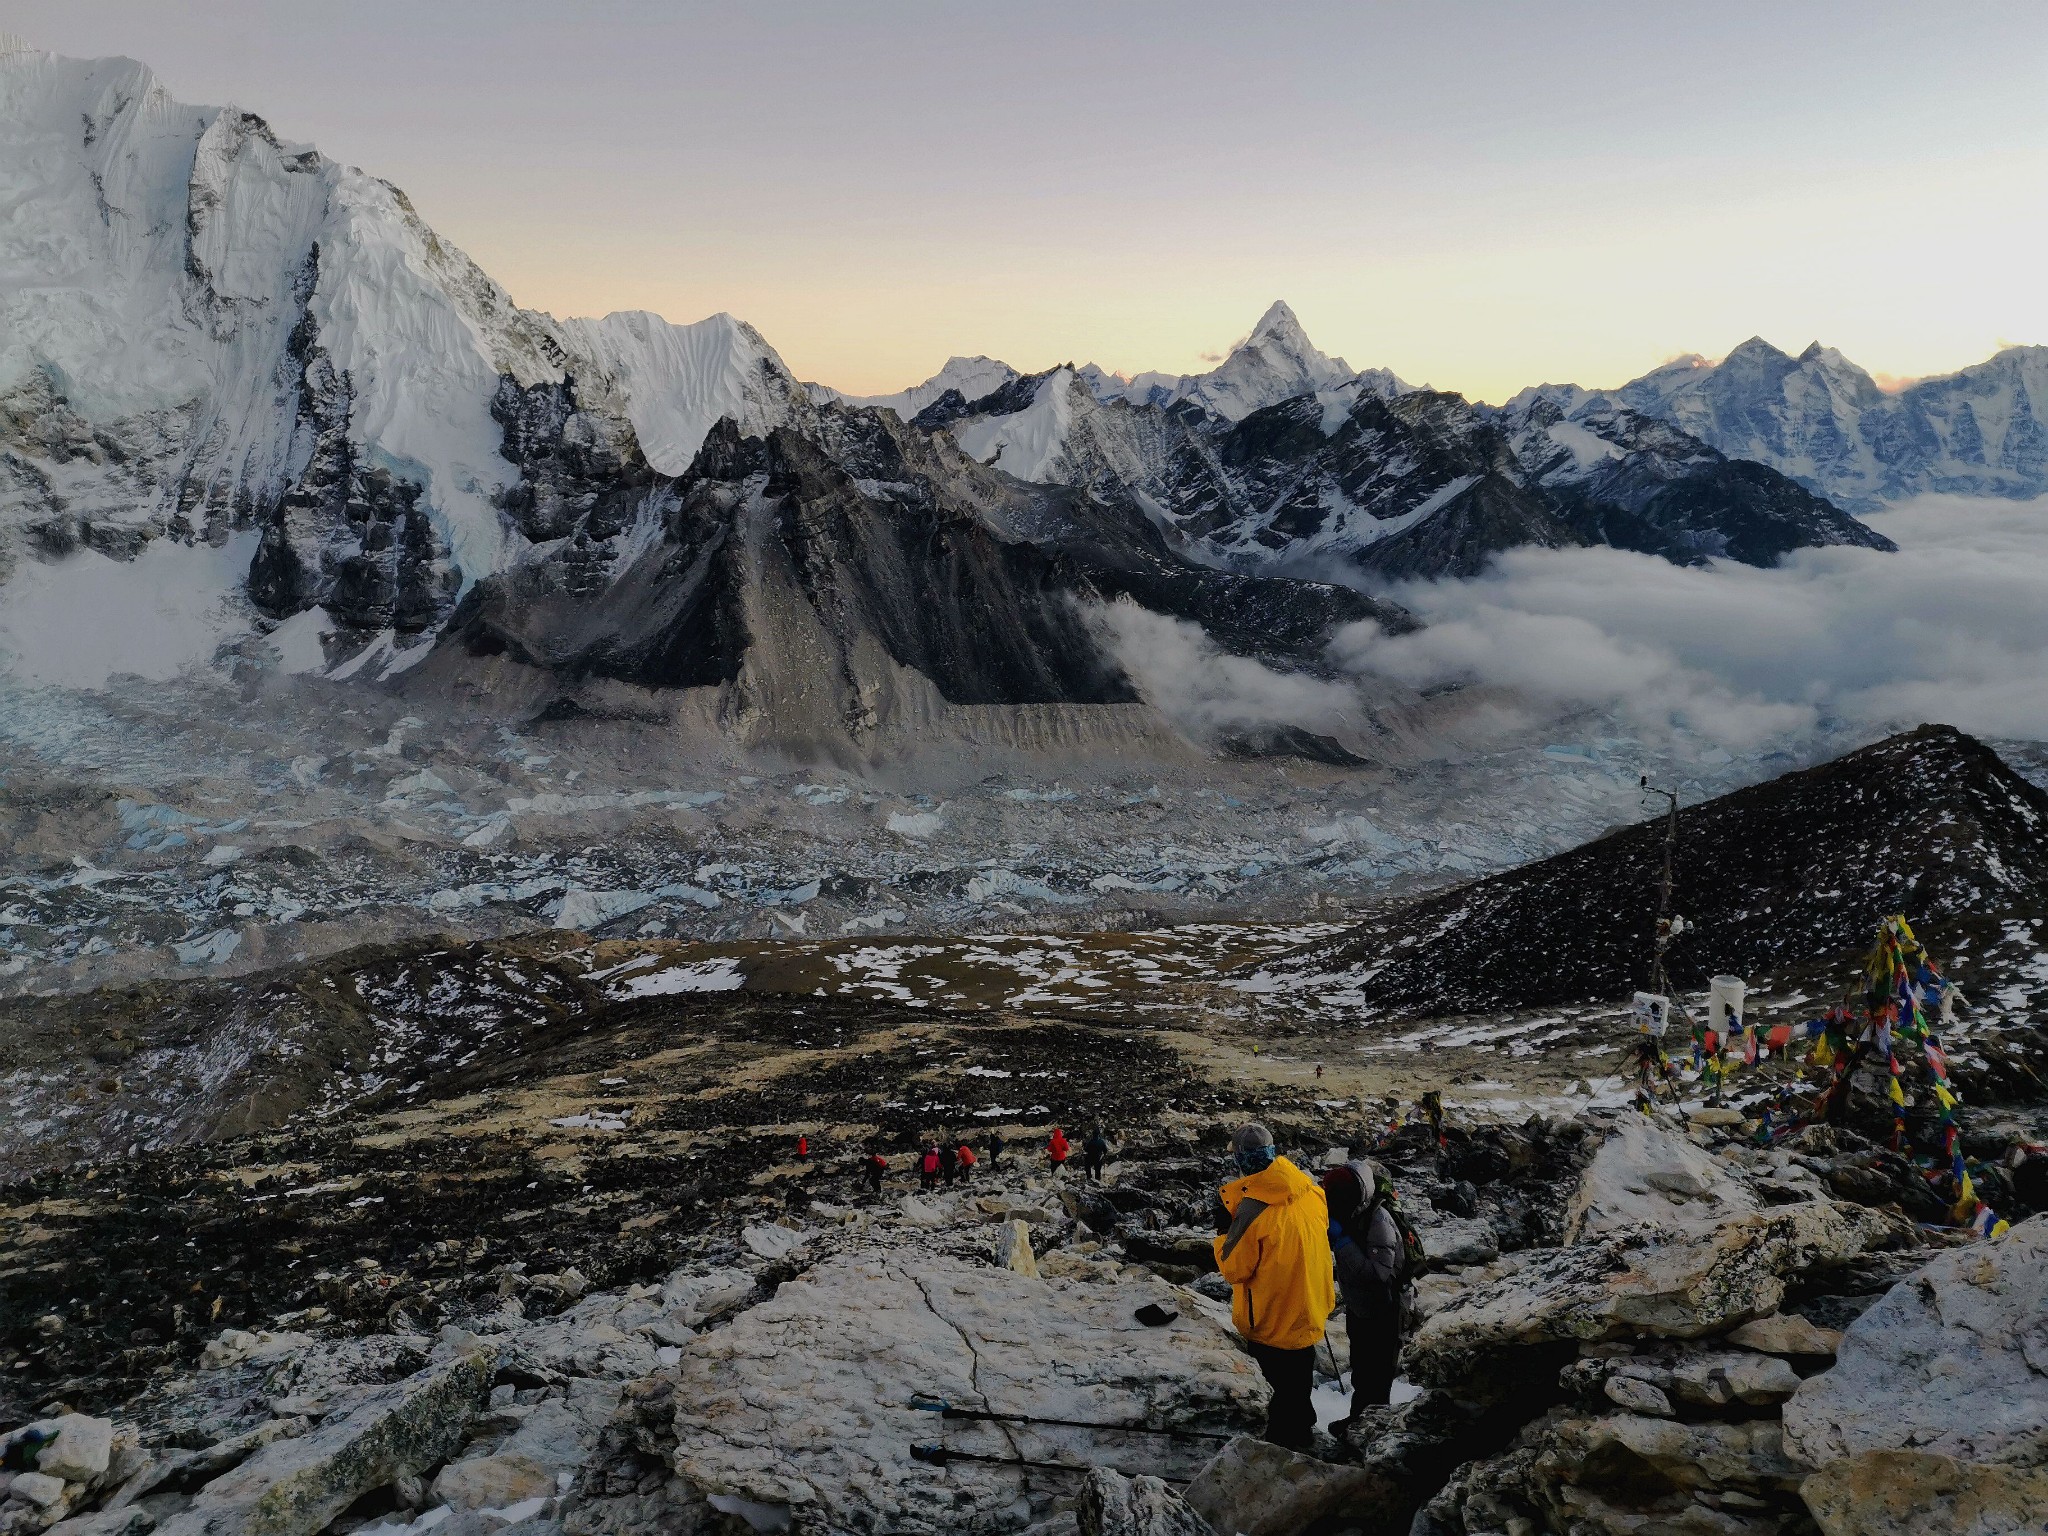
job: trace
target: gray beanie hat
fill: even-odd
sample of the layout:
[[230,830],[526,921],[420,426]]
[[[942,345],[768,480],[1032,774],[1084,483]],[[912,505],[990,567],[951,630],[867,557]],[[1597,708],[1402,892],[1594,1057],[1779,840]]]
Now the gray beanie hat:
[[1273,1134],[1267,1127],[1255,1122],[1249,1122],[1239,1127],[1232,1137],[1231,1149],[1234,1154],[1274,1146],[1275,1142]]

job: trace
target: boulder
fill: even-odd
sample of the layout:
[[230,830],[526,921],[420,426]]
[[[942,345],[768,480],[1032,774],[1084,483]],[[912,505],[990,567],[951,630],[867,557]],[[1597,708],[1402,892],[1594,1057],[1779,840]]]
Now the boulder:
[[1405,1375],[1422,1384],[1495,1396],[1528,1373],[1515,1364],[1530,1349],[1565,1355],[1571,1345],[1644,1334],[1683,1339],[1714,1335],[1779,1309],[1788,1276],[1845,1262],[1868,1249],[1911,1238],[1911,1226],[1895,1215],[1853,1205],[1817,1202],[1740,1215],[1709,1230],[1657,1232],[1512,1255],[1472,1283],[1431,1296],[1431,1313],[1418,1328],[1404,1357]]
[[1663,1389],[1647,1379],[1630,1375],[1613,1375],[1605,1381],[1603,1390],[1606,1398],[1617,1406],[1632,1413],[1663,1418],[1675,1417],[1675,1410],[1669,1397]]
[[198,1363],[201,1369],[222,1369],[248,1363],[260,1363],[282,1359],[313,1346],[315,1341],[307,1334],[296,1332],[247,1331],[229,1328],[207,1344],[201,1353]]
[[68,1482],[90,1482],[108,1472],[112,1450],[114,1428],[109,1420],[78,1414],[67,1414],[53,1421],[54,1436],[42,1446],[36,1461],[36,1470]]
[[695,1274],[678,1273],[670,1276],[662,1288],[660,1299],[666,1317],[688,1329],[699,1329],[712,1318],[739,1305],[753,1294],[757,1284],[752,1273],[736,1268],[721,1268]]
[[1820,1327],[1803,1316],[1779,1313],[1744,1324],[1727,1335],[1727,1342],[1742,1348],[1773,1355],[1800,1357],[1832,1357],[1836,1352],[1842,1336],[1836,1331]]
[[1213,1527],[1158,1478],[1144,1475],[1129,1479],[1112,1470],[1098,1467],[1090,1472],[1081,1490],[1077,1509],[1080,1536],[1215,1536]]
[[449,1462],[435,1478],[429,1491],[429,1503],[447,1505],[458,1511],[506,1508],[532,1499],[548,1497],[556,1491],[555,1473],[527,1455],[504,1452]]
[[1672,1367],[1670,1391],[1677,1402],[1716,1410],[1733,1405],[1766,1406],[1784,1401],[1798,1389],[1802,1380],[1786,1361],[1770,1356],[1729,1352],[1686,1357]]
[[810,1233],[772,1224],[752,1224],[744,1227],[740,1240],[749,1250],[762,1259],[776,1260],[785,1259],[809,1241]]
[[1104,1194],[1097,1190],[1086,1188],[1068,1188],[1060,1191],[1058,1197],[1065,1214],[1098,1234],[1107,1235],[1114,1233],[1121,1218],[1121,1214],[1114,1203]]
[[533,1405],[509,1435],[494,1448],[493,1454],[523,1456],[551,1473],[575,1470],[585,1464],[624,1396],[621,1382],[575,1378],[565,1384],[565,1395]]
[[[1591,1419],[1568,1417],[1545,1420],[1524,1433],[1525,1450],[1498,1463],[1505,1476],[1493,1477],[1484,1502],[1500,1513],[1535,1504],[1545,1517],[1525,1527],[1617,1536],[1774,1536],[1800,1514],[1796,1491],[1805,1473],[1783,1455],[1778,1425],[1771,1420],[1691,1424],[1625,1414]],[[1474,1488],[1462,1495],[1469,1519]]]
[[1448,1217],[1420,1227],[1418,1234],[1428,1258],[1434,1265],[1463,1266],[1490,1263],[1500,1255],[1499,1237],[1492,1224],[1484,1219]]
[[1164,1435],[948,1420],[912,1405],[921,1394],[984,1411],[1109,1423],[1226,1431],[1262,1415],[1267,1388],[1227,1328],[1188,1308],[1170,1326],[1147,1328],[1133,1314],[1146,1302],[1174,1306],[1177,1294],[1157,1280],[1116,1279],[1098,1285],[1035,1280],[1015,1272],[923,1250],[873,1249],[840,1253],[781,1285],[773,1297],[684,1347],[674,1371],[674,1466],[680,1482],[700,1503],[715,1495],[787,1510],[800,1530],[826,1518],[853,1528],[965,1536],[1019,1527],[1019,1510],[1074,1489],[1062,1478],[969,1460],[937,1466],[911,1456],[913,1446],[940,1444],[952,1451],[1089,1465],[1110,1461],[1129,1472],[1173,1478],[1190,1476],[1210,1445]]
[[1399,1490],[1375,1470],[1326,1462],[1250,1436],[1235,1437],[1203,1467],[1186,1491],[1186,1502],[1213,1529],[1242,1536],[1292,1536],[1324,1521],[1342,1521],[1370,1532],[1390,1532],[1404,1526],[1396,1518],[1403,1507]]
[[1873,1450],[1910,1449],[1970,1462],[2036,1465],[2048,1459],[2048,1215],[2015,1226],[2002,1237],[1951,1250],[1896,1286],[1852,1323],[1842,1338],[1833,1369],[1804,1381],[1783,1410],[1787,1443],[1796,1458],[1814,1469]]
[[64,1479],[45,1473],[32,1471],[15,1474],[7,1490],[7,1497],[10,1501],[27,1504],[38,1509],[49,1509],[64,1500],[66,1485]]
[[1805,1479],[1801,1494],[1823,1536],[2002,1536],[2048,1527],[2048,1469],[1969,1463],[1925,1451],[1873,1450],[1836,1461]]
[[157,1526],[162,1536],[304,1536],[321,1529],[363,1494],[441,1462],[462,1445],[468,1422],[487,1402],[496,1363],[495,1351],[481,1347],[367,1394],[351,1412],[297,1438],[275,1440],[200,1490],[190,1507]]
[[106,1509],[122,1509],[167,1483],[188,1488],[212,1481],[273,1441],[302,1435],[312,1426],[309,1418],[293,1416],[272,1419],[242,1433],[194,1450],[146,1457],[107,1502]]
[[507,1347],[508,1363],[520,1363],[537,1372],[628,1381],[660,1369],[660,1357],[647,1331],[661,1316],[649,1315],[657,1304],[650,1301],[621,1300],[617,1295],[602,1293],[586,1297],[564,1312],[520,1330]]
[[1658,1119],[1639,1113],[1626,1115],[1590,1162],[1566,1211],[1565,1236],[1566,1243],[1648,1229],[1703,1230],[1757,1208],[1757,1200],[1725,1165]]
[[1182,1226],[1149,1231],[1137,1230],[1126,1234],[1123,1240],[1126,1253],[1131,1259],[1149,1264],[1163,1264],[1200,1274],[1216,1271],[1216,1265],[1212,1233],[1198,1228]]
[[1039,1270],[1031,1245],[1029,1228],[1024,1221],[1013,1219],[1003,1222],[998,1229],[995,1245],[995,1263],[1001,1267],[1030,1278],[1038,1278]]

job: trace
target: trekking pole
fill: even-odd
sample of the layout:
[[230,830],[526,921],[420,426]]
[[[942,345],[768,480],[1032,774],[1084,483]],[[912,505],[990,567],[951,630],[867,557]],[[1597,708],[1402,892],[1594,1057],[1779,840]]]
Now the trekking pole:
[[[960,1451],[936,1444],[912,1444],[911,1455],[915,1461],[941,1467],[954,1462],[966,1462],[1047,1470],[1084,1475],[1094,1470],[1093,1466]],[[1186,1486],[1186,1480],[1166,1478],[1162,1481]],[[1119,1472],[1125,1476],[1149,1475]]]
[[957,1407],[944,1399],[926,1394],[916,1394],[908,1405],[914,1410],[937,1413],[946,1419],[1024,1425],[1035,1425],[1150,1434],[1174,1437],[1221,1441],[1229,1441],[1234,1435],[1174,1427],[1156,1427],[1138,1424],[1119,1424],[1004,1413],[988,1410]]

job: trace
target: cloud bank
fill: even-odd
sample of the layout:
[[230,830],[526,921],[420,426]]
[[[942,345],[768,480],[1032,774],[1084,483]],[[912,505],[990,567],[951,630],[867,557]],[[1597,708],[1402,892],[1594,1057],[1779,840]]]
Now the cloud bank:
[[1761,570],[1728,562],[1697,570],[1611,549],[1513,551],[1473,581],[1406,584],[1391,593],[1427,622],[1416,634],[1390,637],[1368,624],[1338,635],[1332,652],[1348,670],[1423,687],[1478,681],[1512,688],[1532,707],[1608,709],[1642,727],[1682,727],[1737,750],[1773,737],[1847,726],[1881,729],[1937,720],[1983,736],[2048,740],[2048,504],[1928,496],[1868,520],[1900,545],[1897,555],[1845,548],[1800,551],[1778,568]]
[[1187,733],[1207,741],[1271,725],[1295,725],[1322,734],[1355,722],[1363,705],[1355,682],[1279,671],[1256,660],[1223,653],[1198,624],[1149,611],[1125,597],[1087,610],[1099,636],[1146,700]]
[[1992,738],[2048,741],[2048,503],[1927,496],[1868,520],[1901,546],[1896,555],[1841,547],[1802,551],[1768,571],[1732,563],[1684,569],[1652,557],[1607,548],[1511,551],[1474,580],[1404,583],[1387,592],[1426,621],[1423,629],[1395,637],[1366,622],[1339,631],[1329,649],[1335,677],[1291,675],[1221,652],[1198,627],[1118,602],[1096,613],[1110,647],[1144,695],[1185,730],[1208,738],[1261,725],[1291,724],[1319,732],[1343,731],[1391,681],[1416,690],[1487,684],[1513,700],[1509,721],[1532,732],[1592,710],[1650,738],[1678,732],[1737,753],[1829,734],[1866,737],[1932,720]]

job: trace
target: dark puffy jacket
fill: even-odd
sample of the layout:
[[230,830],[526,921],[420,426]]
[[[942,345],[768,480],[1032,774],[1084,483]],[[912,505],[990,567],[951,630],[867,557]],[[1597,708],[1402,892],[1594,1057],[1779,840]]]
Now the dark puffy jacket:
[[1349,1289],[1391,1288],[1402,1270],[1403,1246],[1400,1233],[1390,1213],[1376,1197],[1377,1170],[1369,1161],[1355,1160],[1345,1165],[1363,1193],[1366,1207],[1345,1222],[1331,1221],[1331,1241],[1338,1282]]

